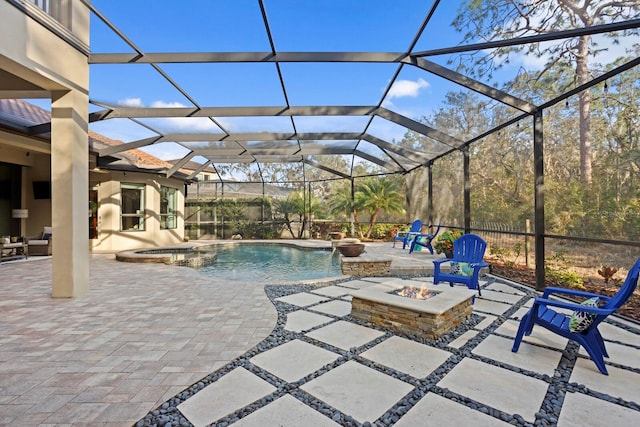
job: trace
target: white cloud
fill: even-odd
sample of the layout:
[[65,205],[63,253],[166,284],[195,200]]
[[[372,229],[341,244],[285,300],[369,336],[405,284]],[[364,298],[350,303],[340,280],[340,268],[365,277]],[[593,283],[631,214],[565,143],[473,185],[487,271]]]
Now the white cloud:
[[189,153],[191,151],[184,147],[175,143],[164,142],[166,143],[155,144],[141,148],[141,150],[158,158],[162,160],[167,160],[180,159]]
[[182,108],[186,106],[178,102],[171,102],[157,101],[153,101],[151,104],[151,108]]
[[[590,66],[597,64],[609,64],[621,57],[630,56],[634,56],[628,52],[633,51],[634,47],[640,43],[640,37],[634,36],[620,37],[616,39],[602,35],[594,35],[591,42],[596,44],[595,49],[600,51],[594,56],[589,56],[588,61]],[[506,69],[518,68],[522,66],[525,69],[531,72],[539,71],[543,69],[549,60],[549,55],[544,55],[540,57],[533,54],[528,54],[523,51],[512,54],[509,65],[504,64],[504,59],[498,59],[497,62],[502,62]],[[540,49],[541,51],[559,43],[558,41],[540,42]],[[486,51],[487,56],[492,52]]]
[[141,98],[129,98],[122,100],[118,101],[117,105],[128,107],[144,107],[144,103],[143,105]]
[[[221,130],[209,119],[205,117],[179,118],[170,117],[168,118],[149,118],[142,121],[152,126],[157,126],[158,130],[164,133],[179,133],[184,131],[191,132],[204,132],[208,131],[217,132]],[[187,106],[178,102],[168,102],[157,100],[150,103],[150,108],[183,108]],[[119,101],[119,105],[130,107],[145,107],[140,98],[132,98]]]
[[408,97],[417,97],[422,89],[430,87],[430,84],[425,80],[420,77],[417,81],[405,80],[397,80],[392,86],[389,92],[387,97],[389,100],[393,98]]

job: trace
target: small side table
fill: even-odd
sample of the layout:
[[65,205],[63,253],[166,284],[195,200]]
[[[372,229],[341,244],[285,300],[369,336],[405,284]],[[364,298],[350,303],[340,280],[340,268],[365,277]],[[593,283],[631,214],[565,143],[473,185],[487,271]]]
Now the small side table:
[[16,243],[0,243],[0,261],[4,260],[15,259],[22,257],[28,258],[28,244],[25,242],[18,242]]

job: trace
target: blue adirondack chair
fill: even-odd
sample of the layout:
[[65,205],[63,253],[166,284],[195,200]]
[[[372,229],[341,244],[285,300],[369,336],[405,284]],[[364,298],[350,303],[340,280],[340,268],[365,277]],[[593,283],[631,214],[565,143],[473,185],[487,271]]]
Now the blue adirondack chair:
[[429,250],[430,253],[433,254],[434,250],[432,246],[432,240],[436,237],[440,230],[442,224],[438,224],[435,232],[431,234],[418,234],[411,240],[410,245],[409,253],[413,252],[416,246],[423,247]]
[[[464,284],[470,289],[477,289],[480,296],[481,294],[479,283],[479,273],[481,269],[490,266],[483,259],[487,244],[482,238],[474,234],[465,234],[453,242],[453,257],[450,259],[446,258],[433,261],[434,265],[434,284],[441,282],[449,282],[452,287],[454,283]],[[460,269],[459,273],[449,272],[442,272],[441,265],[445,263],[450,263],[451,267],[456,266]]]
[[[532,308],[522,318],[513,344],[512,351],[517,352],[519,348],[523,335],[530,335],[535,324],[539,325],[557,334],[574,341],[583,346],[602,374],[608,375],[603,357],[609,357],[605,347],[604,341],[598,329],[598,325],[608,316],[613,313],[625,303],[633,293],[638,283],[640,268],[640,257],[629,271],[625,281],[616,294],[612,297],[564,288],[550,287],[545,289],[542,296],[535,298]],[[574,313],[588,313],[592,314],[590,325],[583,325],[586,329],[579,331],[571,331],[570,323],[575,314],[569,315],[557,312],[550,307],[574,310]],[[563,301],[548,298],[556,294],[584,297],[589,299],[596,297],[605,303],[598,307]]]
[[395,248],[396,241],[403,241],[403,249],[407,248],[406,247],[416,234],[420,234],[422,227],[422,221],[416,218],[408,231],[397,231],[394,237],[393,248]]

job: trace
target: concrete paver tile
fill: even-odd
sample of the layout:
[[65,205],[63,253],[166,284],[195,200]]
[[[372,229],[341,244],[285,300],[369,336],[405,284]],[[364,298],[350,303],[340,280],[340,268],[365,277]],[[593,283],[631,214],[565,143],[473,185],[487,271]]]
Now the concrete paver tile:
[[328,299],[327,297],[313,294],[305,292],[298,293],[278,298],[275,300],[302,307],[304,307],[324,301]]
[[338,359],[340,355],[296,339],[259,354],[250,359],[252,363],[283,379],[288,382],[295,382],[326,365]]
[[479,332],[474,330],[470,330],[468,331],[467,331],[451,342],[450,341],[449,346],[455,348],[459,348],[466,344],[469,340],[473,339],[478,333]]
[[178,406],[179,411],[196,427],[209,425],[218,419],[259,399],[274,392],[276,388],[243,368],[237,368],[201,390],[195,395]]
[[581,394],[568,392],[565,396],[561,412],[558,421],[558,427],[575,427],[592,426],[596,427],[623,426],[630,426],[637,425],[640,418],[639,412],[612,403]]
[[349,361],[301,386],[303,390],[361,422],[374,421],[414,388],[411,385],[353,361]]
[[607,366],[608,376],[601,374],[591,359],[578,358],[571,375],[569,382],[574,382],[584,385],[590,389],[629,401],[640,402],[640,374],[610,366]]
[[[614,325],[605,322],[598,325],[598,329],[605,340],[613,340],[623,342],[629,344],[635,345],[640,347],[640,334],[635,334],[627,330],[622,329]],[[640,326],[636,325],[636,328],[640,330]]]
[[332,318],[303,310],[298,310],[287,314],[287,320],[285,325],[285,329],[295,332],[301,332],[334,320]]
[[352,290],[342,286],[337,286],[328,286],[312,290],[312,293],[324,296],[336,297],[346,295]]
[[531,309],[523,306],[513,313],[510,317],[515,320],[521,320],[524,315]]
[[360,355],[365,358],[394,369],[398,371],[406,373],[418,378],[426,377],[431,372],[447,360],[452,355],[449,352],[412,341],[404,338],[393,336]]
[[285,395],[263,407],[235,423],[234,426],[241,427],[262,427],[266,426],[297,427],[301,426],[310,427],[330,427],[339,425],[327,417],[309,407],[295,398],[289,395]]
[[473,310],[492,314],[497,315],[501,315],[512,307],[512,304],[508,304],[499,302],[492,301],[476,297],[473,306]]
[[562,355],[561,351],[555,351],[533,345],[523,342],[516,353],[511,351],[513,340],[491,335],[481,342],[472,352],[472,353],[492,359],[517,367],[531,371],[545,374],[552,376],[561,359]]
[[378,283],[388,280],[388,278],[366,278],[366,280],[354,280],[339,284],[342,286],[353,289],[360,289],[372,286]]
[[342,349],[347,350],[353,347],[359,347],[379,337],[384,335],[384,333],[376,330],[344,321],[339,321],[306,334],[310,337]]
[[[533,328],[532,334],[528,336],[523,336],[523,341],[526,342],[547,346],[561,350],[565,349],[568,342],[568,339],[553,333],[544,328],[538,326]],[[515,320],[506,320],[503,324],[496,328],[494,332],[497,333],[515,338],[520,322]]]
[[433,393],[428,393],[395,424],[396,427],[432,426],[447,426],[456,427],[463,426],[486,427],[505,427],[511,425],[507,423],[495,418],[457,403]]
[[502,283],[494,282],[486,287],[487,290],[500,291],[507,293],[524,296],[526,294],[525,293],[508,284],[504,283]]
[[496,316],[484,313],[474,313],[479,315],[480,316],[484,317],[484,319],[477,324],[474,328],[474,329],[481,330],[485,329],[491,325],[498,317]]
[[[610,342],[606,342],[605,344],[609,357],[605,358],[605,362],[611,362],[630,367],[640,369],[640,351],[633,347]],[[579,352],[582,356],[589,357],[587,352],[581,345]]]
[[311,307],[310,309],[316,311],[327,314],[336,316],[341,317],[348,315],[351,311],[351,303],[346,301],[342,301],[334,300]]
[[503,292],[494,291],[489,289],[482,289],[482,297],[491,300],[495,301],[502,302],[512,305],[520,301],[524,297],[520,294],[515,294]]
[[533,422],[547,392],[547,384],[537,379],[468,358],[465,358],[448,373],[437,385],[482,403],[511,414],[520,414],[527,422]]

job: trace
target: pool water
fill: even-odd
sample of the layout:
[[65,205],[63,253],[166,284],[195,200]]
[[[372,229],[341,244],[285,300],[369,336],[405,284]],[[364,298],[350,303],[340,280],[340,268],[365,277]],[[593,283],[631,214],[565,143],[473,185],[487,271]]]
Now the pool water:
[[332,256],[331,250],[313,250],[277,245],[250,245],[243,244],[226,247],[216,248],[217,256],[216,261],[211,265],[198,269],[203,274],[230,280],[258,282],[265,282],[298,281],[331,277],[342,275],[338,256]]

